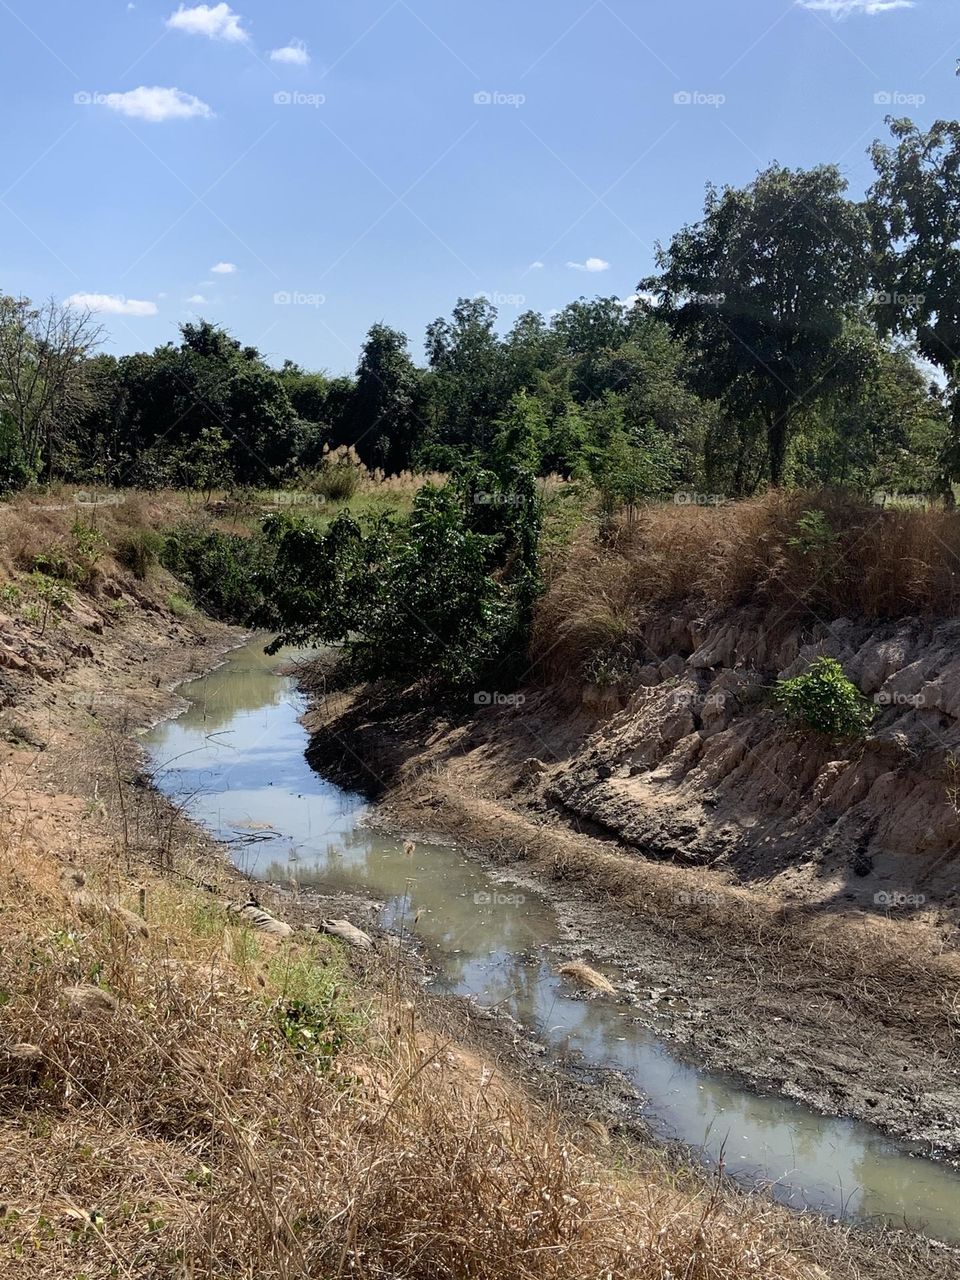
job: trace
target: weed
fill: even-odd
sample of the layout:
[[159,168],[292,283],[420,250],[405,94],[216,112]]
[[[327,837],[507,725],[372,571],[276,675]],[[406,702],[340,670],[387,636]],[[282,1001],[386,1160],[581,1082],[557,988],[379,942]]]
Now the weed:
[[841,665],[835,658],[822,657],[815,660],[806,672],[794,678],[777,681],[775,699],[792,718],[818,733],[835,738],[864,736],[876,712],[873,705],[846,676]]

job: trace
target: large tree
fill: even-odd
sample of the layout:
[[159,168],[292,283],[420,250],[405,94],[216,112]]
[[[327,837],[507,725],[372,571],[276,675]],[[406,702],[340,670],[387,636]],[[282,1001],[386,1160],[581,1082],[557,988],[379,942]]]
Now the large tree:
[[348,413],[347,443],[352,444],[366,463],[393,474],[411,466],[414,449],[421,432],[418,404],[420,374],[410,358],[406,334],[381,323],[372,326],[363,345]]
[[641,281],[639,288],[657,295],[660,313],[695,352],[700,393],[723,402],[730,416],[758,417],[764,435],[769,478],[774,485],[782,484],[791,432],[802,413],[829,392],[839,375],[845,349],[845,322],[862,304],[868,281],[868,224],[862,208],[845,198],[846,183],[834,165],[794,171],[775,164],[742,189],[709,187],[702,220],[677,232],[667,248],[657,247],[658,274]]
[[875,317],[881,333],[906,333],[913,336],[920,354],[941,370],[948,381],[953,429],[942,459],[940,486],[946,499],[953,503],[951,482],[960,479],[960,121],[937,121],[925,132],[908,119],[888,119],[894,144],[875,142],[870,150],[878,178],[868,194],[868,209],[873,236]]

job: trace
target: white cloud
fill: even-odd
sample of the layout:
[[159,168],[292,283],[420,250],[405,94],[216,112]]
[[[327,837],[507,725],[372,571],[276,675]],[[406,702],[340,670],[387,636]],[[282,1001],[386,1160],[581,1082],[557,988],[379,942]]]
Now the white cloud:
[[528,270],[540,270],[544,268],[544,263],[538,260],[530,264]]
[[236,264],[228,262],[219,262],[209,269],[214,274],[224,275],[236,273],[238,269]]
[[594,273],[609,270],[610,263],[598,257],[588,257],[585,263],[571,262],[567,263],[568,268]]
[[77,293],[69,297],[66,301],[67,306],[83,309],[104,314],[141,317],[157,315],[157,308],[154,302],[126,298],[121,295],[112,295],[89,293]]
[[310,57],[305,41],[292,39],[286,46],[272,50],[270,54],[270,59],[276,62],[293,65],[304,66],[309,65]]
[[848,17],[857,14],[873,15],[892,10],[915,7],[915,0],[796,0],[799,5],[808,10],[825,12],[837,19]]
[[212,118],[213,113],[210,107],[198,98],[174,88],[140,86],[136,89],[122,93],[110,93],[102,96],[103,104],[124,116],[154,122],[161,122],[173,119],[186,119],[195,117]]
[[193,35],[198,35],[230,42],[244,42],[249,38],[247,32],[241,27],[242,18],[233,11],[227,3],[219,3],[213,6],[202,4],[187,9],[182,3],[177,11],[168,19],[166,24],[169,28]]
[[627,310],[632,309],[640,300],[652,306],[659,306],[659,300],[656,294],[648,291],[641,291],[627,296],[618,300],[620,305]]
[[203,305],[208,303],[208,301],[202,294],[193,294],[185,300],[189,303],[199,305]]

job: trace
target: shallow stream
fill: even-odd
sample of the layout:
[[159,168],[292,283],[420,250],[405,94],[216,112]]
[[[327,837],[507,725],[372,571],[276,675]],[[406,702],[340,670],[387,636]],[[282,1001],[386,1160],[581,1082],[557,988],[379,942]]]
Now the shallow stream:
[[185,687],[186,711],[152,730],[146,740],[158,786],[218,837],[228,840],[240,868],[261,879],[364,894],[383,902],[381,924],[416,935],[431,960],[434,988],[504,1010],[537,1035],[552,1058],[583,1069],[619,1071],[644,1097],[643,1115],[656,1134],[694,1147],[708,1165],[722,1153],[728,1173],[794,1207],[910,1227],[947,1240],[960,1240],[960,1176],[949,1168],[914,1155],[865,1124],[822,1116],[784,1098],[756,1096],[730,1080],[681,1062],[653,1032],[638,1023],[637,998],[594,996],[586,1000],[553,972],[561,961],[557,920],[550,902],[526,887],[492,875],[454,847],[418,843],[412,857],[404,854],[402,841],[371,826],[368,802],[317,775],[306,762],[307,734],[299,720],[305,705],[293,677],[274,674],[284,655],[268,659],[256,639],[231,653],[222,667]]

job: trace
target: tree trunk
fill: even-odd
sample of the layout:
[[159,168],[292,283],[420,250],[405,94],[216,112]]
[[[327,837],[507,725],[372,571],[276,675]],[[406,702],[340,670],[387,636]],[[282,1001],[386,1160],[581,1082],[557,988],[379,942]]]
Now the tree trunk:
[[778,488],[782,487],[786,460],[788,431],[788,422],[785,414],[781,414],[768,422],[767,431],[770,482],[773,487]]

